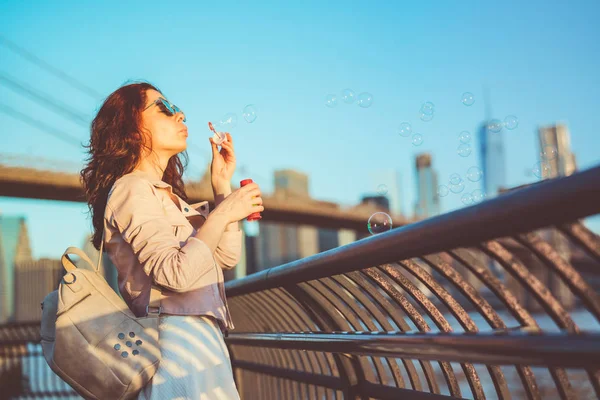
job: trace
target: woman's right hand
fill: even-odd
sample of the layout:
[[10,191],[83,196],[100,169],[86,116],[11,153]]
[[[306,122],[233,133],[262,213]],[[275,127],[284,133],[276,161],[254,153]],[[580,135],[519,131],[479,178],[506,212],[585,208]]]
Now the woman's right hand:
[[229,195],[214,209],[213,213],[225,216],[229,223],[236,222],[246,218],[251,214],[255,212],[260,212],[264,211],[263,202],[258,184],[253,182],[234,191]]

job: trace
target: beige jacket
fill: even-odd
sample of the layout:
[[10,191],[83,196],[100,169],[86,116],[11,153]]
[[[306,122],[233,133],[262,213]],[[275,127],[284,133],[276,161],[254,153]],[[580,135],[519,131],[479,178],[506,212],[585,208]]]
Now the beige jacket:
[[[225,334],[234,327],[226,301],[222,268],[231,269],[238,263],[241,253],[242,232],[238,230],[224,232],[216,250],[213,254],[204,242],[194,237],[196,230],[187,217],[202,215],[207,219],[209,212],[208,201],[190,205],[174,194],[170,185],[138,171],[125,175],[117,180],[109,193],[104,222],[105,228],[105,249],[117,269],[119,290],[132,312],[139,317],[147,315],[146,307],[149,303],[152,280],[162,288],[161,303],[161,313],[181,315],[208,315],[216,318]],[[179,209],[168,194],[172,194],[179,200]]]

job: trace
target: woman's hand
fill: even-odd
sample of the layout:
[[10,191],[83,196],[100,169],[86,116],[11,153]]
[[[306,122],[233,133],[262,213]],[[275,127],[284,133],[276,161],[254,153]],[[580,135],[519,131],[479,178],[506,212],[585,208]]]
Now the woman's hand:
[[222,142],[220,152],[218,149],[217,144],[214,143],[212,137],[209,139],[212,147],[211,179],[211,181],[213,188],[218,188],[225,185],[229,185],[234,173],[236,165],[236,161],[232,139],[230,134],[226,132],[226,141]]
[[258,184],[254,183],[250,183],[234,191],[221,202],[213,211],[210,215],[216,215],[225,216],[225,217],[229,223],[236,222],[248,217],[251,213],[264,211],[263,202]]

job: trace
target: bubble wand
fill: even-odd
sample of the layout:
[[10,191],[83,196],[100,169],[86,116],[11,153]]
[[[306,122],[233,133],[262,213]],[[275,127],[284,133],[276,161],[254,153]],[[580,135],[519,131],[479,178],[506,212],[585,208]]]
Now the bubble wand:
[[213,122],[208,122],[208,126],[210,130],[214,132],[213,138],[213,142],[218,145],[220,145],[225,141],[227,140],[225,133],[216,131],[212,123]]

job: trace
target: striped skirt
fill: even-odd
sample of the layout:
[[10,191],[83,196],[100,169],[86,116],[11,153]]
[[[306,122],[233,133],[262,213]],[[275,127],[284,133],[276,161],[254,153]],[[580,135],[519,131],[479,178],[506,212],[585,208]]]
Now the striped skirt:
[[166,315],[160,317],[159,328],[159,342],[162,358],[157,371],[153,378],[142,390],[137,399],[146,400],[235,400],[240,398],[235,384],[228,350],[224,342],[223,336],[216,320],[206,316],[188,316]]

